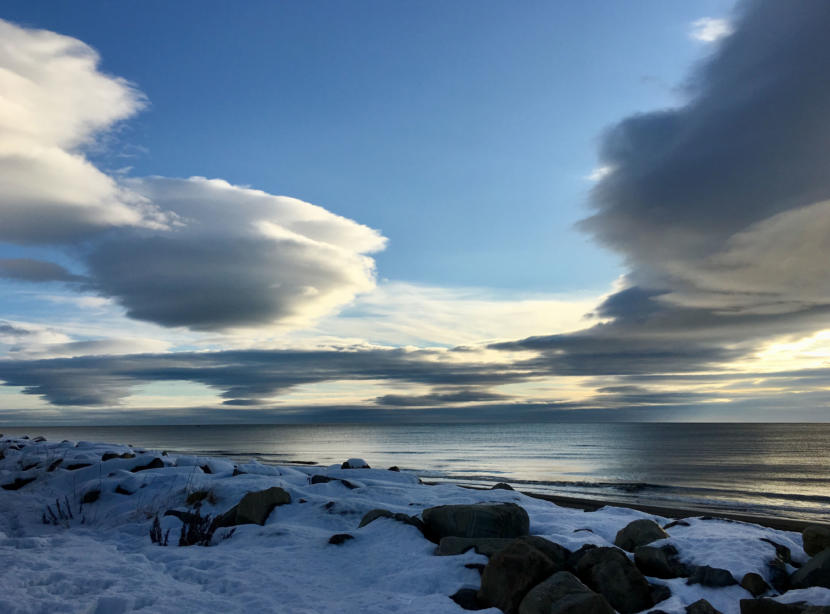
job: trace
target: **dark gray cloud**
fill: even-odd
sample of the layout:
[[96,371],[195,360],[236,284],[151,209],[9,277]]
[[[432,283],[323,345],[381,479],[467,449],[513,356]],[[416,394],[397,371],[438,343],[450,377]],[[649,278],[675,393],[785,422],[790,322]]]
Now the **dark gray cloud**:
[[0,277],[22,281],[39,282],[57,281],[62,282],[82,282],[86,278],[71,273],[63,267],[53,262],[24,258],[0,259]]

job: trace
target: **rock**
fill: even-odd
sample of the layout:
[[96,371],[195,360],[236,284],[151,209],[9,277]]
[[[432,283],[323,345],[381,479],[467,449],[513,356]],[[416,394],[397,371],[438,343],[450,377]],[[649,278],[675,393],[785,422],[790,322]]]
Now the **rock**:
[[[392,466],[388,468],[388,471],[399,472],[401,472],[400,471],[399,467],[396,466]],[[461,589],[464,590],[466,589]],[[471,590],[473,589],[468,589]]]
[[497,489],[508,490],[514,490],[512,486],[508,484],[503,482],[499,482],[491,487],[491,490]]
[[614,544],[620,548],[632,552],[638,547],[668,537],[668,535],[658,524],[651,520],[647,519],[640,519],[630,523],[624,528],[618,532],[615,538]]
[[120,485],[117,485],[114,492],[118,494],[126,495],[130,495],[134,494],[134,491],[131,491],[119,484]]
[[4,490],[17,490],[30,483],[34,481],[36,477],[24,478],[17,477],[13,482],[1,485]]
[[209,465],[205,464],[200,466],[201,470],[206,474],[211,474],[213,473]]
[[473,548],[476,553],[490,557],[513,541],[512,539],[506,538],[469,538],[449,536],[441,539],[436,554],[440,556],[446,556],[459,555]]
[[650,584],[652,601],[656,604],[668,599],[673,595],[669,587],[661,584]]
[[37,436],[31,441],[35,443],[45,442],[46,440],[46,438],[42,436]]
[[201,504],[204,500],[209,498],[212,494],[208,491],[201,490],[192,492],[186,497],[186,505],[191,506],[195,506]]
[[340,545],[350,540],[354,539],[354,536],[349,534],[343,533],[341,534],[337,534],[333,535],[329,538],[328,543],[334,545]]
[[579,561],[582,557],[584,555],[591,550],[596,549],[598,546],[591,544],[585,544],[577,550],[573,552],[568,558],[567,565],[567,569],[571,571],[575,571]]
[[274,507],[291,503],[290,494],[280,487],[272,487],[265,490],[246,493],[238,504],[216,519],[216,526],[225,527],[243,524],[253,524],[264,525]]
[[315,485],[313,484],[328,483],[334,479],[327,476],[317,474],[310,477],[310,484]]
[[685,607],[686,614],[721,614],[721,612],[715,609],[709,602],[704,599],[701,599]]
[[66,469],[72,471],[84,468],[91,466],[91,463],[75,463],[66,466]]
[[830,588],[830,548],[822,551],[811,559],[803,566],[799,570],[794,573],[790,579],[791,588],[799,589],[814,586],[818,586]]
[[662,528],[667,531],[668,529],[676,526],[680,526],[687,527],[691,526],[690,523],[684,520],[676,520],[666,524]]
[[752,572],[745,574],[740,583],[741,586],[750,593],[753,597],[757,597],[767,592],[770,588],[766,581],[759,574]]
[[357,458],[350,458],[342,463],[341,469],[369,469],[370,467],[365,460]]
[[525,541],[517,539],[491,557],[482,576],[481,587],[477,595],[480,604],[497,607],[507,614],[516,614],[522,600],[531,588],[555,572],[560,571],[546,555]]
[[58,468],[62,463],[62,459],[57,459],[51,463],[47,468],[46,471],[48,472],[52,472]]
[[638,569],[646,576],[668,579],[689,576],[689,568],[678,560],[678,551],[673,545],[667,544],[660,547],[642,546],[637,547],[634,552],[634,560]]
[[776,558],[768,561],[767,565],[770,582],[774,589],[780,593],[783,593],[790,589],[790,580],[789,573],[786,566],[783,562]]
[[614,608],[623,614],[638,612],[654,605],[651,595],[651,589],[643,575],[620,549],[608,547],[600,547],[588,551],[580,559],[576,566],[577,576],[591,588],[605,596]]
[[109,460],[118,458],[119,454],[112,452],[107,452],[103,454],[101,458],[102,462],[105,462]]
[[566,571],[556,573],[530,590],[521,602],[518,610],[519,614],[614,614],[614,610],[604,597],[591,590],[572,574]]
[[85,493],[80,501],[84,504],[95,503],[100,497],[101,491],[97,489],[93,489],[95,490],[90,490]]
[[566,570],[568,561],[571,554],[569,550],[556,543],[539,536],[525,536],[518,539],[527,543],[547,556],[554,564],[558,570]]
[[760,540],[767,543],[771,545],[775,548],[776,553],[776,557],[786,564],[792,564],[791,552],[789,548],[770,539],[766,538],[760,538]]
[[133,468],[130,471],[134,473],[154,469],[160,469],[165,467],[164,462],[160,458],[156,457],[148,463],[144,465],[140,465]]
[[737,584],[737,582],[728,570],[715,568],[708,566],[696,566],[692,568],[691,573],[687,580],[687,585],[700,584],[707,587],[723,587]]
[[740,601],[740,610],[741,614],[830,614],[830,606],[812,606],[804,603],[786,604],[767,598],[759,599],[744,599]]
[[529,518],[524,508],[512,503],[496,504],[446,505],[425,509],[421,515],[426,528],[425,535],[436,543],[446,536],[467,537],[493,537],[512,538],[529,535]]
[[480,610],[486,607],[479,604],[477,597],[477,590],[470,588],[462,588],[450,597],[454,602],[464,609],[469,610]]
[[811,525],[802,530],[802,537],[804,549],[809,556],[813,556],[830,547],[830,526],[820,525]]
[[388,518],[406,524],[413,526],[424,534],[424,526],[422,521],[416,517],[411,516],[401,513],[393,513],[388,510],[378,508],[371,510],[364,515],[359,523],[358,528],[362,528],[375,520],[379,518]]

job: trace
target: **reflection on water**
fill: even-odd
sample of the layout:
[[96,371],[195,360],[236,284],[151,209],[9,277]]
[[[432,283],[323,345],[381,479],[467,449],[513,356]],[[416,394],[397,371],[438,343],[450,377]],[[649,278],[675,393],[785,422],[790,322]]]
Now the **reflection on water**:
[[353,456],[365,457],[373,466],[399,465],[429,479],[449,479],[471,484],[505,480],[530,490],[609,500],[733,510],[826,521],[830,518],[830,425],[814,424],[548,424],[476,425],[270,425],[40,428],[36,429],[4,429],[8,433],[42,434],[51,439],[112,441],[182,452],[229,456],[236,459],[258,458],[262,462],[314,461],[331,465]]

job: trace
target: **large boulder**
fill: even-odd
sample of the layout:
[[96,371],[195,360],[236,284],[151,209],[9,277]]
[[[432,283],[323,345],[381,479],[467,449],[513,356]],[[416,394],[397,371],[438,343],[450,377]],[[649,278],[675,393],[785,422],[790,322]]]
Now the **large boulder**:
[[495,504],[445,505],[425,509],[422,514],[426,535],[433,541],[437,543],[446,536],[485,538],[493,537],[500,538],[515,538],[529,534],[529,518],[527,512],[521,507],[512,503]]
[[753,572],[745,574],[740,583],[741,587],[748,591],[753,597],[757,597],[769,591],[771,587],[767,583],[762,576]]
[[632,552],[639,546],[645,545],[655,541],[669,537],[667,533],[654,521],[647,519],[640,519],[630,523],[616,534],[614,544],[620,548]]
[[678,551],[672,544],[666,544],[661,547],[647,546],[639,546],[634,551],[634,560],[638,569],[646,576],[668,579],[680,577],[685,577],[689,575],[689,567],[678,560]]
[[818,586],[830,588],[830,547],[816,555],[791,576],[790,584],[792,588],[798,589]]
[[614,614],[614,610],[603,596],[591,590],[572,574],[566,571],[556,573],[530,590],[521,602],[519,608],[519,614]]
[[490,557],[497,552],[509,544],[514,540],[507,538],[468,538],[450,536],[441,538],[436,554],[440,556],[459,555],[473,548],[476,553]]
[[686,614],[721,614],[721,612],[715,609],[709,602],[704,599],[701,599],[689,605],[685,609]]
[[813,556],[830,547],[830,526],[820,525],[811,525],[802,530],[802,537],[804,549],[809,556]]
[[253,524],[264,525],[272,510],[278,506],[291,503],[290,494],[280,487],[272,487],[262,491],[249,492],[240,500],[238,504],[216,519],[216,527],[225,527],[246,524]]
[[588,550],[580,559],[576,566],[577,576],[591,588],[605,596],[614,608],[623,614],[638,612],[654,605],[649,585],[643,575],[622,551],[616,548],[602,547]]
[[490,559],[482,574],[481,587],[478,593],[478,601],[483,605],[497,607],[507,614],[516,614],[520,604],[529,590],[554,573],[561,570],[542,552],[524,540],[516,539],[507,546],[494,554]]

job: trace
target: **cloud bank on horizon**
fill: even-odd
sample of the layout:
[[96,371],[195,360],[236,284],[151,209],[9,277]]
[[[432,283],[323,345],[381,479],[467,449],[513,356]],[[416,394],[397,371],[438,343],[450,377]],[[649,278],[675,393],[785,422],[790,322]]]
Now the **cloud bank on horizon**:
[[[830,250],[830,84],[823,69],[830,64],[830,5],[820,0],[793,3],[753,0],[740,3],[729,22],[711,19],[693,23],[692,36],[715,47],[687,80],[681,106],[627,117],[605,132],[584,231],[624,258],[628,272],[621,284],[594,307],[584,324],[516,339],[442,342],[442,347],[391,347],[360,339],[323,348],[262,346],[263,331],[306,329],[378,292],[373,254],[385,248],[386,240],[378,231],[305,202],[207,178],[124,177],[98,169],[83,152],[115,125],[148,104],[134,84],[99,72],[96,53],[77,39],[0,22],[0,207],[0,241],[60,253],[60,262],[27,256],[0,259],[0,277],[33,284],[62,283],[81,296],[95,296],[121,308],[126,317],[156,330],[171,329],[185,335],[173,348],[148,348],[149,353],[77,349],[58,358],[25,359],[25,352],[0,361],[0,381],[70,412],[58,415],[46,406],[0,412],[13,419],[105,416],[94,409],[122,405],[122,416],[143,406],[133,393],[142,386],[188,382],[202,388],[202,397],[170,415],[246,419],[413,419],[543,419],[549,417],[694,418],[827,419],[826,327],[830,311],[830,273],[824,263]],[[0,321],[0,342],[19,349],[35,337],[61,334]],[[346,389],[341,405],[308,401],[308,390],[328,386]]]

